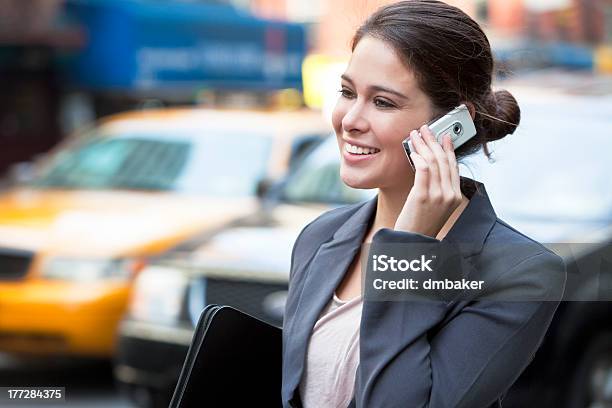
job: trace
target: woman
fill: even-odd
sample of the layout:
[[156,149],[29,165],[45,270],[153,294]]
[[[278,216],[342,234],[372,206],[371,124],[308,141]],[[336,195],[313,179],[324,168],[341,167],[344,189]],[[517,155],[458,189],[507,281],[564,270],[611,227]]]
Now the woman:
[[[456,160],[483,148],[488,156],[486,143],[513,133],[520,119],[520,110],[511,93],[491,90],[493,64],[489,42],[477,23],[457,8],[432,0],[398,2],[380,9],[359,28],[353,39],[351,61],[342,77],[340,94],[332,119],[342,158],[341,177],[348,186],[365,189],[379,188],[378,196],[368,202],[328,211],[304,228],[294,245],[283,333],[283,403],[285,407],[478,407],[501,406],[502,397],[535,355],[565,289],[565,271],[562,259],[497,218],[482,184],[459,175]],[[411,244],[456,245],[471,277],[503,278],[517,289],[528,288],[536,301],[503,302],[463,297],[449,302],[401,301],[375,301],[364,298],[359,248],[365,244],[401,244],[410,256]],[[425,123],[463,103],[468,106],[478,134],[455,152],[448,136],[438,145]],[[409,133],[415,151],[411,154],[416,170],[411,168],[400,143]],[[500,251],[501,245],[517,244],[521,251]]]

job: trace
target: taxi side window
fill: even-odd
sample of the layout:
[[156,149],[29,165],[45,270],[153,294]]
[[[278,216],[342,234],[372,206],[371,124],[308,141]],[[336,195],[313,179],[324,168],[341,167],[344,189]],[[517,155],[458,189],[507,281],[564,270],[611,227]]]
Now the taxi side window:
[[297,138],[292,142],[290,160],[290,171],[297,167],[301,160],[305,158],[309,152],[313,150],[316,146],[324,140],[326,135],[318,134],[314,134],[302,136]]
[[337,145],[335,137],[330,137],[320,144],[302,160],[300,164],[286,181],[281,194],[284,200],[292,202],[314,202],[336,204],[344,204],[355,203],[367,199],[370,195],[369,190],[357,190],[346,186],[340,177],[340,164]]

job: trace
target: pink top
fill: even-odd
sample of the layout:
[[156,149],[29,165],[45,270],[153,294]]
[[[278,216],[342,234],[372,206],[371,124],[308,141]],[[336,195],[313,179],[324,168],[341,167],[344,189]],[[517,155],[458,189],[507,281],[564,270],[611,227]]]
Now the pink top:
[[346,408],[353,397],[355,376],[359,360],[359,333],[362,305],[362,295],[350,300],[341,300],[334,294],[330,302],[323,311],[315,325],[309,341],[306,356],[306,364],[299,388],[303,408]]

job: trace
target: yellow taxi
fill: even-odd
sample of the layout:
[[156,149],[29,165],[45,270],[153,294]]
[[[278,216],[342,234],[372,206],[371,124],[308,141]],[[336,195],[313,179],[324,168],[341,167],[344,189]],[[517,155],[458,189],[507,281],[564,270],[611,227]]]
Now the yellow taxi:
[[18,185],[0,194],[0,352],[111,357],[114,351],[117,326],[125,310],[133,280],[149,259],[193,237],[213,233],[258,208],[258,187],[283,176],[309,145],[329,133],[329,126],[319,113],[304,110],[290,111],[217,110],[197,108],[129,112],[113,116],[68,139],[38,164],[32,181]]

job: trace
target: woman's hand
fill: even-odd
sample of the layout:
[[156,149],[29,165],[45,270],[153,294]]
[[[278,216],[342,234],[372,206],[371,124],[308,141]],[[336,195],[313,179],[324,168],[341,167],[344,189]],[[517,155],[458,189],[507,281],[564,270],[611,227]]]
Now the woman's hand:
[[412,145],[416,151],[410,153],[415,166],[415,177],[414,184],[399,215],[394,228],[396,230],[414,232],[433,237],[435,238],[453,212],[462,203],[459,172],[450,135],[444,135],[442,146],[438,143],[428,127],[425,125],[420,128],[420,134],[414,129],[410,135]]

